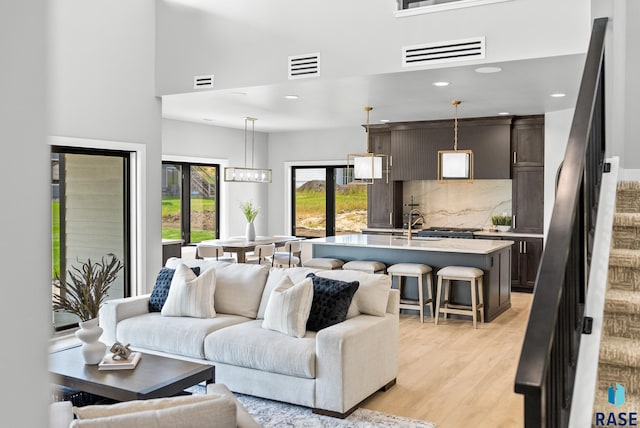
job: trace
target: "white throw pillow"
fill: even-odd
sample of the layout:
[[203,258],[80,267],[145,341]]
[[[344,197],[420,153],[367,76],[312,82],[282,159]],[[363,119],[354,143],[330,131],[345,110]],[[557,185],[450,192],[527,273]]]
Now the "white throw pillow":
[[211,268],[201,273],[200,276],[196,276],[190,268],[181,263],[176,269],[171,284],[166,301],[162,308],[161,313],[162,316],[183,316],[199,318],[211,318],[216,316],[214,304],[214,297],[216,282],[215,269]]
[[300,338],[305,336],[306,330],[306,326],[310,311],[313,298],[313,282],[309,277],[294,285],[289,276],[286,276],[271,293],[268,302],[266,306],[264,319],[262,325],[263,328],[277,331],[291,336]]
[[320,269],[312,268],[297,267],[289,268],[285,268],[271,267],[268,276],[262,295],[257,315],[257,319],[264,319],[265,310],[271,293],[280,283],[285,276],[289,276],[291,280],[294,284],[304,280],[308,274],[317,272]]

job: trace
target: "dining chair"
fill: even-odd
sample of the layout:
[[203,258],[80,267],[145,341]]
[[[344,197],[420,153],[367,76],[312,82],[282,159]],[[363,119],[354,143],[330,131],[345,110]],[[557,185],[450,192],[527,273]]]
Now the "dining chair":
[[225,256],[223,247],[221,245],[211,244],[198,244],[196,248],[196,258],[205,259],[214,259],[217,261],[235,262],[235,258],[231,256]]
[[285,242],[283,251],[275,252],[272,258],[273,260],[273,265],[279,267],[288,267],[301,266],[301,258],[302,240],[292,240]]
[[269,264],[273,267],[273,256],[275,252],[275,244],[271,243],[272,244],[266,244],[256,245],[254,249],[253,254],[254,258],[246,260],[246,263],[253,264]]

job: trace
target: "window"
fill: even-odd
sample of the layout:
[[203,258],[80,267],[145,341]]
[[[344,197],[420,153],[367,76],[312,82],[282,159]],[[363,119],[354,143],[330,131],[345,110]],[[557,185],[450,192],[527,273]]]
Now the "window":
[[367,189],[366,185],[352,183],[346,184],[346,166],[309,166],[309,167],[292,167],[292,177],[294,185],[292,189],[292,234],[301,237],[320,237],[356,233],[361,233],[361,229],[367,227]]
[[398,10],[396,13],[396,17],[405,16],[409,16],[417,14],[437,12],[454,9],[470,7],[502,2],[511,0],[397,0]]
[[[57,276],[62,276],[88,259],[97,262],[110,253],[115,254],[123,263],[125,267],[109,290],[109,299],[125,297],[130,295],[129,265],[130,261],[129,252],[130,243],[129,228],[130,208],[129,210],[130,154],[127,152],[52,146],[51,153],[52,215],[52,281]],[[75,327],[78,321],[77,316],[61,312],[52,312],[52,320],[55,331]],[[52,287],[53,293],[58,290]]]
[[182,239],[184,244],[197,243],[205,240],[214,239],[219,236],[219,201],[217,196],[219,192],[219,165],[210,165],[175,162],[163,162],[162,167],[162,239]]

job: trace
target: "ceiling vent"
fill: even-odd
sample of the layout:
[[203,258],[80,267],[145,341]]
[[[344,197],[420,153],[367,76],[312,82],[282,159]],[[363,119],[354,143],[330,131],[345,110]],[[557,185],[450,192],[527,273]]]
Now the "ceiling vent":
[[295,79],[312,77],[316,77],[320,75],[320,53],[313,53],[304,55],[290,56],[288,58],[288,79]]
[[194,76],[194,89],[210,89],[214,87],[214,75],[213,74],[209,75]]
[[485,56],[485,36],[481,37],[427,44],[408,46],[402,47],[402,67],[425,65],[469,60],[474,59],[483,59]]

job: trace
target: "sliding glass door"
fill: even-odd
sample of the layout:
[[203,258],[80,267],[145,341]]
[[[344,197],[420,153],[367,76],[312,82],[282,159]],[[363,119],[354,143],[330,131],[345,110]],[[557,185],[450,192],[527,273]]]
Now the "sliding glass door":
[[215,239],[219,234],[219,209],[217,196],[219,192],[219,169],[217,165],[208,165],[173,162],[163,162],[162,167],[162,239],[182,239],[184,244],[195,243],[210,239]]
[[292,232],[295,236],[306,237],[319,237],[355,233],[361,233],[361,229],[367,227],[367,192],[366,185],[358,184],[346,184],[346,166],[325,166],[303,167],[292,167],[292,178],[293,182],[292,191]]
[[[89,259],[93,262],[99,262],[111,252],[126,265],[108,291],[109,299],[129,296],[129,167],[130,153],[126,152],[59,147],[52,147],[51,160],[52,216],[52,293],[58,292],[53,283],[56,277],[65,278],[67,273]],[[52,320],[55,331],[76,326],[78,320],[77,316],[61,312],[52,312]]]

